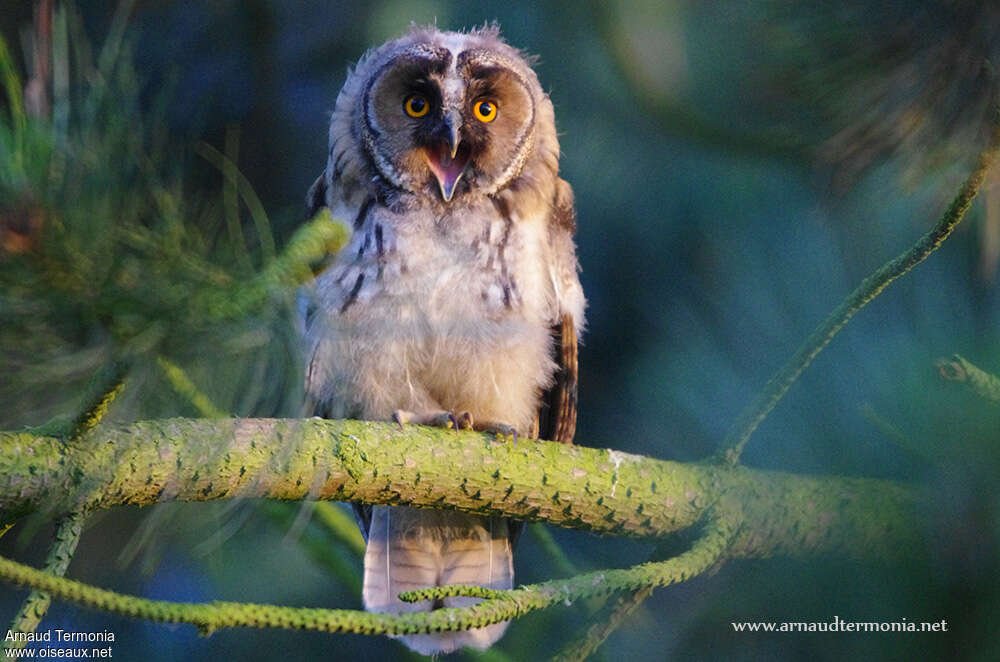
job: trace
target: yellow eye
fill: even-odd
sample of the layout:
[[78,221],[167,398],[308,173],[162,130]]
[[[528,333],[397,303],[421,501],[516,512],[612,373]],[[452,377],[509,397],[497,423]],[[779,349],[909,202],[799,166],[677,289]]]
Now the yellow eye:
[[404,110],[410,117],[417,118],[425,116],[429,111],[430,105],[424,97],[419,95],[411,95],[404,101]]
[[474,104],[473,110],[475,117],[482,122],[487,123],[491,122],[497,117],[498,108],[496,103],[488,100],[480,100]]

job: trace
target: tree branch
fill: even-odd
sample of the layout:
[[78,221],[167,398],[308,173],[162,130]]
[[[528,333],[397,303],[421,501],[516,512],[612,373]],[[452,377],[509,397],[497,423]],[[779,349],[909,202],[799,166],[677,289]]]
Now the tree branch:
[[0,578],[76,604],[160,622],[192,623],[207,633],[222,627],[273,627],[376,634],[407,634],[473,628],[506,620],[559,603],[664,586],[691,578],[728,558],[826,554],[852,558],[893,558],[921,553],[916,515],[922,498],[914,490],[889,481],[836,477],[808,477],[736,467],[668,462],[610,450],[535,441],[512,444],[487,434],[373,422],[281,419],[170,419],[97,427],[74,444],[28,432],[0,432],[0,527],[27,513],[41,510],[52,515],[125,505],[146,505],[161,501],[206,501],[226,498],[315,499],[446,508],[548,522],[600,533],[655,538],[708,521],[704,533],[687,552],[666,561],[590,573],[506,591],[476,594],[487,599],[469,607],[399,615],[233,603],[183,604],[121,595],[0,558]]
[[510,516],[605,534],[659,538],[697,523],[713,505],[723,518],[743,527],[730,552],[735,556],[764,557],[776,554],[893,558],[919,546],[914,514],[921,499],[915,490],[894,482],[864,478],[808,477],[736,467],[675,463],[608,450],[543,442],[501,443],[493,435],[373,422],[281,419],[168,419],[97,427],[77,446],[27,432],[0,432],[0,527],[32,511],[49,511],[55,516],[80,509],[150,504],[162,501],[206,501],[227,498],[317,499],[452,508],[477,514]]

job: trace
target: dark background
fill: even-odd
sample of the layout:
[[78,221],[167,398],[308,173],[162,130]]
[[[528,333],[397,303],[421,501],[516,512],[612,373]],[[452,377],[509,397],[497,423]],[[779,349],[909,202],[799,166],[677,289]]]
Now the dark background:
[[[554,102],[562,149],[561,173],[577,194],[582,282],[590,305],[581,368],[579,443],[683,461],[701,460],[715,450],[737,414],[828,312],[870,272],[908,246],[938,219],[982,145],[1000,49],[995,11],[978,3],[592,2],[255,2],[138,2],[126,33],[144,108],[169,98],[161,121],[182,151],[202,141],[219,148],[238,131],[238,165],[262,200],[279,247],[304,219],[304,192],[325,165],[328,117],[348,66],[365,51],[417,23],[458,30],[497,20],[508,42],[539,56],[538,75]],[[819,357],[753,437],[743,458],[747,465],[795,472],[892,478],[929,486],[928,562],[910,566],[782,559],[731,563],[714,575],[659,591],[608,640],[594,659],[997,659],[998,585],[1000,407],[986,405],[937,374],[933,360],[958,352],[990,372],[1000,371],[1000,294],[996,281],[1000,218],[994,176],[952,240],[858,315]],[[115,510],[93,518],[69,576],[130,593],[181,601],[237,600],[324,607],[358,607],[360,598],[309,560],[295,536],[252,503]],[[56,604],[41,627],[115,631],[115,659],[395,659],[403,648],[383,638],[274,631],[225,631],[200,639],[193,628],[134,622]],[[268,391],[211,346],[177,346],[175,357],[220,407],[244,415],[297,416],[297,367],[285,351],[260,374],[283,395]],[[585,626],[586,606],[530,614],[512,625],[498,649],[511,660],[544,659]],[[733,634],[731,621],[832,621],[835,615],[846,621],[948,621],[945,634]],[[551,529],[580,569],[623,566],[646,560],[652,545]],[[7,430],[70,412],[67,394],[11,376],[0,422]],[[111,415],[122,419],[195,414],[147,370]],[[19,526],[0,542],[0,553],[40,565],[50,526]],[[529,537],[517,552],[518,581],[539,582],[558,573]],[[23,66],[21,29],[31,24],[31,5],[4,1],[1,32]],[[109,29],[115,3],[91,2],[77,7],[88,37],[99,47]],[[191,190],[219,188],[218,171],[190,155],[184,162]],[[0,615],[13,614],[26,592],[0,587]],[[79,389],[92,357],[57,381]]]

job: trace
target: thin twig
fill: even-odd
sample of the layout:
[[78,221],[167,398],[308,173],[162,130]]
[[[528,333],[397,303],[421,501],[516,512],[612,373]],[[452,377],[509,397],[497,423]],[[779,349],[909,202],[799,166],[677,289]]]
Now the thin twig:
[[125,362],[114,362],[101,371],[95,378],[97,395],[74,422],[68,441],[73,444],[78,442],[101,422],[113,402],[124,388],[128,367]]
[[724,558],[734,537],[730,527],[721,525],[710,529],[687,552],[663,562],[641,564],[632,568],[598,571],[563,580],[556,580],[505,591],[469,607],[437,609],[431,612],[396,614],[370,613],[356,610],[299,608],[245,603],[183,603],[150,600],[117,593],[61,577],[0,557],[0,579],[45,591],[62,600],[112,613],[159,622],[195,624],[204,635],[226,627],[253,627],[395,635],[464,630],[500,622],[540,609],[623,590],[632,591],[645,587],[661,587],[685,581],[711,568]]
[[158,356],[156,360],[159,368],[175,392],[186,400],[193,406],[200,416],[208,418],[226,418],[227,414],[216,406],[194,383],[182,368],[162,356]]
[[552,658],[552,662],[581,662],[589,658],[614,630],[618,628],[628,616],[634,612],[653,591],[652,587],[645,587],[636,591],[619,596],[611,607],[603,614],[595,619],[593,623],[581,637],[572,641],[562,649]]
[[924,235],[908,250],[883,265],[857,287],[813,332],[790,359],[770,380],[754,401],[742,411],[724,440],[719,455],[723,462],[736,465],[748,439],[811,362],[858,311],[873,299],[894,280],[903,275],[926,258],[941,245],[962,219],[976,195],[994,161],[1000,142],[1000,124],[995,116],[993,131],[988,145],[979,156],[976,166],[936,225]]
[[[73,556],[82,533],[85,517],[83,513],[79,511],[63,517],[57,528],[54,542],[50,550],[44,566],[45,572],[58,577],[63,577]],[[21,607],[11,624],[9,631],[23,633],[34,632],[50,606],[52,596],[35,588],[30,594]],[[9,650],[23,648],[27,641],[16,638],[12,641],[5,641],[4,650]]]
[[[603,596],[601,603],[592,609],[588,617],[592,625],[580,636],[566,644],[552,659],[559,662],[582,661],[589,658],[617,628],[621,626],[630,615],[635,612],[652,593],[651,587],[642,587],[637,590],[616,596],[612,605],[604,608],[602,613],[598,614],[605,605],[608,596]],[[727,524],[717,511],[708,516],[707,525],[704,530],[694,535],[691,529],[662,541],[650,556],[649,562],[659,562],[677,555],[682,549],[690,546],[696,541],[709,534],[713,528],[718,529],[732,525],[733,519]],[[718,564],[710,570],[717,569]]]

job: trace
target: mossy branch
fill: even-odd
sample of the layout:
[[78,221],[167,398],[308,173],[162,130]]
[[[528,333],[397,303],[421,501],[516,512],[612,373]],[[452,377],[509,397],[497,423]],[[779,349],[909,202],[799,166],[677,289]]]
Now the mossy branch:
[[609,450],[534,441],[512,444],[486,434],[375,422],[283,419],[167,419],[97,427],[79,447],[65,445],[60,439],[25,432],[0,432],[0,525],[32,511],[67,513],[85,507],[100,509],[123,505],[147,505],[163,501],[207,501],[228,498],[315,499],[452,508],[478,514],[507,516],[607,534],[646,538],[661,537],[692,526],[713,505],[746,527],[732,548],[738,556],[835,554],[843,556],[892,558],[919,546],[914,513],[921,498],[914,490],[892,481],[838,477],[806,477],[744,468],[670,462]]
[[406,591],[397,595],[402,602],[415,603],[429,600],[434,601],[452,597],[465,597],[489,599],[496,599],[504,597],[509,591],[493,589],[477,585],[465,585],[458,584],[454,585],[436,586],[418,590]]
[[903,275],[925,259],[945,241],[965,215],[993,164],[1000,144],[1000,109],[995,114],[993,128],[988,145],[979,156],[975,167],[936,225],[919,239],[910,249],[884,264],[868,277],[818,326],[780,370],[772,377],[755,400],[740,413],[723,442],[720,454],[721,460],[732,465],[737,464],[748,439],[802,373],[856,313],[879,294],[893,281]]
[[[306,513],[311,514],[314,520],[319,523],[335,542],[356,559],[363,558],[365,551],[365,543],[356,522],[337,506],[326,501],[312,501],[299,505],[297,515],[292,515],[285,504],[270,503],[264,511],[277,525],[290,532],[296,531],[300,544],[313,561],[328,570],[356,594],[361,592],[361,579],[359,569],[343,556],[330,551],[328,539],[318,540],[313,535],[305,535],[299,527],[308,520],[301,517]],[[208,396],[197,387],[185,371],[179,366],[161,356],[157,360],[157,364],[174,391],[195,408],[199,415],[208,418],[225,418],[228,414],[216,406]]]

